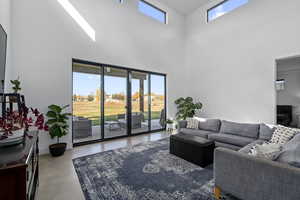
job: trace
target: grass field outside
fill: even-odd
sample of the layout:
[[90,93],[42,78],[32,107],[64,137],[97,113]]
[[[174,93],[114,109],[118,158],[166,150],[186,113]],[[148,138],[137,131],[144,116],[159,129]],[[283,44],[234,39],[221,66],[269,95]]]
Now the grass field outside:
[[[73,102],[73,115],[76,116],[84,117],[89,119],[92,120],[93,126],[101,125],[100,124],[100,114],[101,116],[100,102],[91,101],[93,102],[91,102],[86,101],[82,102]],[[104,112],[105,121],[114,121],[118,120],[118,114],[125,114],[126,112],[125,106],[126,106],[125,102],[105,102],[105,114]],[[160,119],[160,115],[163,108],[164,110],[164,102],[162,101],[156,101],[152,102],[152,107],[151,118],[152,120],[156,119]],[[132,112],[139,112],[139,104],[138,102],[134,102],[133,101],[132,106],[133,107]],[[145,106],[144,111],[145,109],[144,116],[145,116],[145,120],[148,120],[148,108]],[[148,105],[147,101],[146,103],[145,101],[145,105]]]

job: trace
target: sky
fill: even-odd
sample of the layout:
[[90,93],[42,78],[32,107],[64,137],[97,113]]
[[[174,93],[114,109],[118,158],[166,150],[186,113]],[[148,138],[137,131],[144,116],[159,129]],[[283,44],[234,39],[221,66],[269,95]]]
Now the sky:
[[139,11],[143,13],[148,16],[149,16],[163,23],[165,23],[165,13],[154,7],[142,1],[139,1],[139,6],[138,4],[139,10]]
[[[86,96],[92,93],[95,94],[96,90],[100,88],[100,82],[101,78],[100,75],[89,74],[73,72],[73,94],[82,95]],[[126,93],[126,78],[117,77],[105,76],[105,90],[106,94]],[[164,77],[162,76],[155,75],[151,75],[151,85],[152,91],[150,92],[160,95],[164,95]],[[132,93],[139,91],[139,82],[137,79],[133,79],[132,84]],[[147,85],[145,85],[145,88],[147,88]]]
[[215,19],[243,5],[248,3],[249,0],[229,0],[212,9],[208,12],[208,21],[210,21]]

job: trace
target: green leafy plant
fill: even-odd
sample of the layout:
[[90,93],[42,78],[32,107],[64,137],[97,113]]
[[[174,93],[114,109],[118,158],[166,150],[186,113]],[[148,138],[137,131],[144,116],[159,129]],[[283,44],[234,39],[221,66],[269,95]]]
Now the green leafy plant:
[[194,103],[194,101],[192,97],[189,97],[185,98],[180,98],[175,101],[175,103],[177,107],[178,111],[176,114],[176,118],[179,120],[184,120],[187,118],[191,118],[195,116],[196,112],[196,110],[200,110],[202,107],[202,103],[198,102]]
[[14,92],[15,93],[19,93],[17,92],[21,90],[20,84],[21,86],[21,83],[19,79],[19,78],[15,80],[12,80],[10,81],[13,86],[12,88]]
[[60,138],[68,134],[69,127],[68,122],[69,116],[72,114],[68,113],[63,113],[63,111],[70,105],[68,105],[61,107],[57,105],[51,105],[47,108],[49,108],[49,110],[46,115],[48,118],[46,124],[48,127],[49,133],[52,139],[56,137],[57,139],[57,143],[59,143],[59,138]]

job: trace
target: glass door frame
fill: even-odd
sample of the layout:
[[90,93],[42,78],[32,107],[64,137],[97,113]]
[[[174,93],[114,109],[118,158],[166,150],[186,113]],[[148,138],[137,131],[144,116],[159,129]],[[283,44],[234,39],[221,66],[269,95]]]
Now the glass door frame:
[[[94,62],[78,59],[73,58],[72,60],[72,70],[73,68],[73,63],[77,63],[96,66],[100,68],[101,74],[101,83],[100,87],[101,93],[101,104],[100,102],[101,110],[100,116],[101,124],[101,139],[86,141],[82,142],[74,143],[74,135],[72,129],[72,142],[74,147],[89,144],[121,138],[156,132],[163,131],[165,130],[165,127],[161,128],[162,129],[151,130],[151,75],[158,75],[164,77],[164,103],[165,117],[166,119],[167,107],[167,74],[161,73],[142,70],[131,68],[113,65]],[[109,67],[118,69],[122,69],[127,71],[127,81],[126,104],[127,126],[127,134],[123,136],[119,136],[112,138],[105,138],[105,129],[104,125],[105,121],[105,95],[104,97],[105,85],[104,77],[105,75],[105,67]],[[148,76],[148,131],[140,132],[141,133],[132,134],[132,94],[132,72],[137,72],[146,73]],[[72,72],[72,92],[73,90],[73,73],[73,69]],[[71,107],[73,112],[73,104]],[[72,126],[73,124],[73,118],[72,120]]]

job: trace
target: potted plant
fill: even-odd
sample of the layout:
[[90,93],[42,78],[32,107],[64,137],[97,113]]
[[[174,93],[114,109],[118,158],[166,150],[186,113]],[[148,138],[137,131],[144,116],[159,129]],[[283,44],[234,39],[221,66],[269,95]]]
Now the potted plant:
[[173,123],[175,122],[171,119],[167,119],[166,122],[166,129],[169,130],[167,129],[172,129],[173,127]]
[[[19,79],[19,76],[18,79],[14,80],[10,80],[11,84],[13,85],[12,89],[14,94],[18,94],[19,92],[20,90],[21,92],[21,86],[20,88],[21,83]],[[11,102],[17,102],[18,98],[15,96],[10,96],[9,98]]]
[[67,144],[65,143],[60,143],[59,140],[62,137],[68,134],[69,128],[68,122],[69,116],[72,114],[68,113],[64,113],[63,111],[70,105],[68,105],[61,107],[57,105],[52,105],[48,106],[49,110],[46,115],[48,118],[46,125],[48,126],[48,130],[50,135],[52,139],[57,137],[57,143],[49,146],[49,150],[52,156],[54,156],[54,157],[63,155],[66,149]]
[[[39,109],[28,108],[24,105],[22,105],[22,109],[19,111],[12,111],[8,110],[5,116],[0,117],[0,141],[2,141],[2,146],[10,145],[12,144],[14,145],[23,142],[24,136],[26,136],[29,129],[29,128],[33,128],[39,130],[46,130],[47,132],[47,128],[44,123],[44,115],[37,110]],[[14,138],[14,142],[11,142],[11,138]],[[5,143],[5,140],[7,140],[7,143]]]
[[192,97],[188,97],[186,98],[180,98],[175,101],[175,103],[177,107],[178,111],[176,114],[177,119],[180,120],[184,120],[187,118],[191,118],[195,116],[197,110],[200,110],[202,107],[202,103],[198,102],[194,103],[194,101]]
[[21,86],[21,83],[19,79],[19,78],[15,80],[12,80],[10,81],[13,86],[12,88],[14,92],[14,93],[18,93],[21,89],[20,84]]

